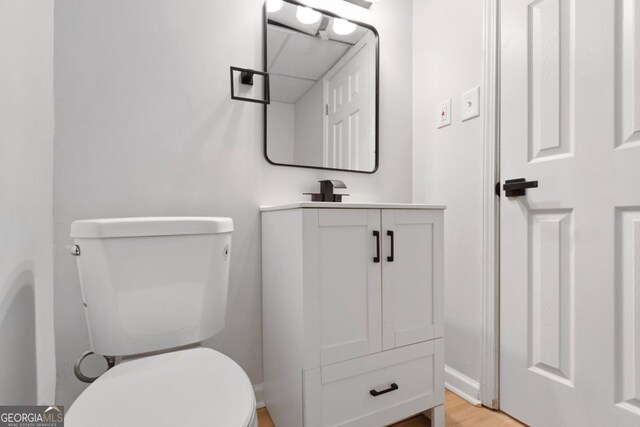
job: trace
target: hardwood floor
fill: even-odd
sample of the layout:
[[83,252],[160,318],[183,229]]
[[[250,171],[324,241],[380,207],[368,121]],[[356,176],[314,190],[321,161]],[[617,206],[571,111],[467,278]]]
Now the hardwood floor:
[[[445,396],[446,400],[445,409],[446,427],[516,427],[524,425],[505,414],[498,411],[493,411],[483,407],[477,407],[470,404],[451,392],[446,391]],[[425,416],[420,415],[394,425],[394,427],[430,427],[430,422]],[[259,409],[258,413],[259,427],[275,427],[266,409]]]

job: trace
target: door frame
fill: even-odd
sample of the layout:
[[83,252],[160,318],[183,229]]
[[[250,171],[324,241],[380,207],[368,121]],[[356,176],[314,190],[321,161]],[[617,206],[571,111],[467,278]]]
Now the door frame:
[[499,352],[500,348],[499,337],[500,326],[499,311],[500,306],[499,259],[499,197],[500,167],[499,157],[500,137],[500,27],[499,16],[500,0],[484,0],[484,101],[484,118],[483,191],[483,260],[482,287],[482,322],[481,355],[480,400],[484,406],[494,409],[499,409]]

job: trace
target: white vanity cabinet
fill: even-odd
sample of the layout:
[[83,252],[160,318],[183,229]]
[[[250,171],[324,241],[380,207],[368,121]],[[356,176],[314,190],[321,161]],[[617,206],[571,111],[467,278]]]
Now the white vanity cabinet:
[[302,202],[288,205],[262,208],[264,398],[268,409],[277,427],[363,426],[384,426],[429,409],[435,425],[444,425],[443,294],[443,206]]

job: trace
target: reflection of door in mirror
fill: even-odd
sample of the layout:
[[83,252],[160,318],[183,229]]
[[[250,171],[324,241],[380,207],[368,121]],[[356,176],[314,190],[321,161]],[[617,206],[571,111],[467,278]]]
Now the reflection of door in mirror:
[[330,71],[324,77],[325,122],[324,127],[324,167],[357,170],[372,170],[375,162],[375,145],[365,143],[371,140],[374,120],[374,96],[375,90],[372,86],[372,50],[375,42],[371,33],[367,33],[356,45],[352,47]]
[[302,22],[299,18],[299,5],[285,1],[282,9],[267,13],[266,40],[266,68],[270,75],[271,104],[266,107],[266,156],[272,162],[278,164],[372,172],[377,168],[376,126],[377,80],[377,37],[374,30],[364,25],[358,25],[333,16],[318,13],[314,22]]

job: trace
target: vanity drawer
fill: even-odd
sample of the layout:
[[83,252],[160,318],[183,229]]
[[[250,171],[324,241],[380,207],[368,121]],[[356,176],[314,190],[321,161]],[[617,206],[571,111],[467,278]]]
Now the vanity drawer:
[[378,353],[355,359],[305,371],[304,376],[305,427],[334,426],[362,426],[370,427],[387,425],[444,403],[444,380],[443,339],[429,341]]

